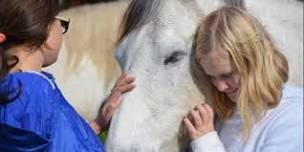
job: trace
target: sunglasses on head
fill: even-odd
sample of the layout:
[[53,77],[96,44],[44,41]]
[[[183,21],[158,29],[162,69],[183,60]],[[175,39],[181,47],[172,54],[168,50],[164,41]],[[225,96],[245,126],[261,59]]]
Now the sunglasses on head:
[[62,17],[56,16],[55,19],[59,20],[62,28],[62,34],[64,34],[68,31],[70,20],[71,19],[63,19]]

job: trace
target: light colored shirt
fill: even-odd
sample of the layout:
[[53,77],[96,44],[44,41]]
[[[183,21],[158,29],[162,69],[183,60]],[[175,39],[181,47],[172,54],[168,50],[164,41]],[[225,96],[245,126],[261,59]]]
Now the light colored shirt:
[[220,125],[220,129],[209,133],[191,142],[191,145],[193,152],[303,152],[303,88],[284,86],[282,98],[278,106],[267,111],[264,117],[254,125],[248,138],[248,139],[243,141],[241,138],[241,118],[239,112],[235,112],[231,118]]

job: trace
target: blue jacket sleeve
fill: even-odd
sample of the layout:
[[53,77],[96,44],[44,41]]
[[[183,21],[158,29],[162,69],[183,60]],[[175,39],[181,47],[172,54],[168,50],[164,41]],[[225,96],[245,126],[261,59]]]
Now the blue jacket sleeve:
[[52,113],[50,107],[48,93],[49,88],[49,84],[44,81],[45,80],[34,77],[30,79],[21,78],[15,79],[17,78],[12,79],[11,85],[14,85],[20,82],[21,85],[18,84],[18,87],[21,91],[19,95],[12,101],[5,104],[0,105],[0,151],[10,152],[11,151],[17,152],[40,151],[47,146],[49,140],[51,140],[52,116],[51,118]]
[[20,152],[32,152],[43,151],[44,148],[46,148],[49,142],[48,140],[32,132],[12,127],[5,124],[0,124],[0,132],[1,136],[0,141],[0,151],[11,152],[9,151]]

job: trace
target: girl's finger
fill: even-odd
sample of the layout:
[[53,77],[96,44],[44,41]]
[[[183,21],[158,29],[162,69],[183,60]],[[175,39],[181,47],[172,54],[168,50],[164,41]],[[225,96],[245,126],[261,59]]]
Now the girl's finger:
[[127,74],[126,73],[122,73],[116,81],[115,85],[113,86],[119,86],[123,84],[125,82],[123,81],[127,76]]
[[199,114],[200,113],[196,110],[192,110],[191,113],[192,116],[194,120],[194,125],[196,129],[201,128],[203,124],[202,119]]
[[122,93],[122,94],[130,91],[134,89],[135,87],[135,85],[133,84],[127,84],[122,86],[116,89],[118,90],[118,91]]
[[123,84],[128,84],[134,82],[135,78],[133,77],[127,76],[129,77],[125,77],[122,81],[123,81]]
[[199,112],[200,117],[201,117],[203,122],[201,123],[206,124],[208,122],[209,116],[207,112],[203,106],[202,105],[198,105],[197,108]]
[[183,120],[185,126],[187,131],[191,137],[192,136],[196,133],[196,130],[194,126],[189,119],[190,118],[185,117]]
[[208,114],[209,120],[213,121],[214,115],[214,113],[212,109],[208,104],[204,104],[203,106],[206,111]]

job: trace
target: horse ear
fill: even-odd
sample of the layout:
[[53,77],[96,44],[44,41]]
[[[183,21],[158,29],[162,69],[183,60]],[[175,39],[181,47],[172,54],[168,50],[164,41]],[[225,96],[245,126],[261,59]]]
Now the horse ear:
[[6,36],[2,33],[0,33],[0,44],[4,42],[6,40]]

